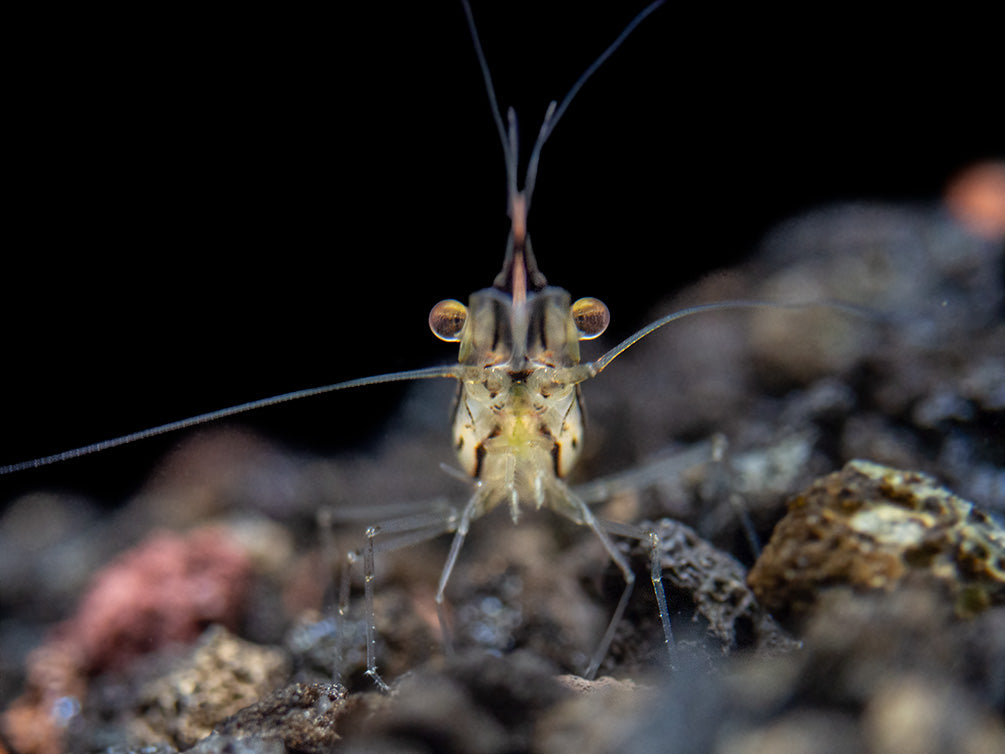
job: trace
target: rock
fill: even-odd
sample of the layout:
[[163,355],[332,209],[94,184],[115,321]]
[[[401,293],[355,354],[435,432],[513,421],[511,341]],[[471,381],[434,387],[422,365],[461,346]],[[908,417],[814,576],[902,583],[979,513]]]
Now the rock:
[[277,649],[258,646],[240,639],[220,627],[212,627],[188,656],[166,675],[149,681],[141,687],[136,697],[135,719],[131,727],[142,741],[150,743],[166,740],[183,749],[189,747],[212,732],[215,726],[229,716],[259,700],[287,678],[289,670],[285,653]]
[[776,615],[798,615],[814,604],[821,591],[836,585],[847,585],[864,590],[893,590],[910,578],[934,581],[949,594],[958,614],[970,615],[1005,600],[1005,530],[971,503],[959,498],[922,473],[899,470],[864,461],[851,461],[841,470],[816,481],[807,490],[793,498],[748,579],[757,599]]
[[573,697],[560,701],[545,714],[538,726],[535,737],[535,751],[548,752],[576,752],[580,754],[600,754],[617,750],[630,736],[632,730],[638,723],[637,717],[639,709],[651,703],[654,690],[628,681],[619,681],[609,677],[588,681],[578,676],[562,676],[557,680],[577,693]]
[[556,680],[555,667],[529,652],[517,652],[504,657],[475,651],[441,661],[432,661],[393,684],[391,697],[384,697],[373,712],[346,721],[348,728],[341,752],[413,752],[444,751],[490,754],[532,750],[539,721],[558,702],[574,695],[570,689]]
[[250,557],[223,529],[209,526],[182,535],[164,532],[154,533],[138,546],[122,555],[97,575],[74,617],[58,631],[66,641],[78,645],[84,672],[93,672],[124,667],[136,657],[174,642],[188,642],[197,638],[208,625],[217,623],[235,628],[242,612],[252,568]]
[[336,730],[336,723],[347,705],[347,691],[340,683],[323,683],[311,684],[295,683],[277,690],[266,698],[240,711],[218,725],[215,732],[190,750],[194,754],[214,754],[218,752],[251,752],[283,754],[288,751],[310,754],[328,752],[340,737]]
[[86,698],[88,678],[103,671],[125,668],[140,656],[173,643],[194,641],[209,623],[219,622],[235,626],[241,613],[251,572],[250,558],[219,528],[205,527],[185,535],[157,532],[98,572],[73,617],[58,625],[44,643],[28,655],[26,692],[10,706],[2,721],[4,731],[24,754],[62,751],[64,738]]
[[697,615],[707,621],[709,634],[717,640],[723,652],[738,648],[738,632],[752,638],[747,640],[759,648],[776,650],[793,647],[793,643],[765,612],[757,602],[753,593],[746,584],[746,570],[738,560],[702,539],[690,528],[666,518],[656,525],[660,543],[664,583],[671,587],[690,591]]

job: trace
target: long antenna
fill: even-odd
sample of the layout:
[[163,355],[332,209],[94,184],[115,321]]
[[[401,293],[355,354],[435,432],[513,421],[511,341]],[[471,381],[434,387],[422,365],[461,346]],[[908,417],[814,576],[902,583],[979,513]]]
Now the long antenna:
[[[514,217],[514,224],[521,227],[521,235],[535,184],[541,150],[556,125],[582,86],[644,19],[666,1],[656,0],[641,11],[612,43],[577,80],[560,103],[550,103],[530,156],[523,191],[518,188],[517,123],[513,110],[508,110],[509,128],[504,124],[494,86],[468,0],[461,0],[484,81],[493,117],[503,147],[507,174],[507,187],[511,216],[519,212],[519,218]],[[65,461],[167,433],[196,426],[262,408],[345,389],[390,382],[458,376],[456,367],[445,366],[379,375],[286,393],[217,410],[32,460],[0,466],[0,476]],[[636,341],[668,322],[692,312],[683,312],[658,321],[637,334],[597,362],[598,371]],[[528,242],[525,253],[528,274],[541,284],[544,278],[537,269]],[[513,241],[512,232],[505,266],[512,265]]]
[[0,467],[0,476],[65,461],[178,430],[188,428],[261,408],[350,388],[385,383],[429,378],[456,377],[456,369],[452,366],[438,366],[427,368],[365,377],[319,387],[304,389],[240,404],[142,430],[118,437],[47,456]]
[[730,300],[697,305],[673,312],[652,322],[639,330],[611,349],[590,365],[595,376],[625,351],[653,332],[672,322],[700,313],[738,309],[749,309],[794,310],[818,308],[830,309],[846,314],[880,322],[889,321],[889,316],[862,306],[842,301],[826,300],[803,302],[777,302],[758,300]]

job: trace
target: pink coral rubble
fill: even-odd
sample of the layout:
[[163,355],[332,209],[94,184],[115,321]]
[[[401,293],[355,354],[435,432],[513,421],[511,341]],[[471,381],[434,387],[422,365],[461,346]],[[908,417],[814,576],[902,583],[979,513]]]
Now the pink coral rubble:
[[89,677],[103,671],[123,668],[138,656],[172,643],[187,643],[197,638],[210,624],[220,624],[235,630],[242,616],[252,576],[252,558],[220,527],[206,527],[184,534],[157,532],[106,566],[95,578],[73,617],[59,625],[50,637],[29,656],[27,690],[3,715],[3,728],[10,741],[25,754],[53,754],[61,750],[64,722],[56,713],[61,699],[83,700]]

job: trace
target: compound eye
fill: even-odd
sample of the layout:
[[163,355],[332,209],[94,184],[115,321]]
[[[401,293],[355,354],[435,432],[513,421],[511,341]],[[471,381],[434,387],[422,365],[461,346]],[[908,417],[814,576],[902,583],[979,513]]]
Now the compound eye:
[[610,320],[610,314],[606,304],[595,298],[587,297],[576,300],[571,307],[571,311],[575,325],[578,331],[580,340],[589,340],[600,336],[606,329]]
[[465,324],[467,317],[467,309],[463,303],[453,299],[449,299],[438,302],[432,309],[428,319],[430,328],[437,338],[449,342],[456,342],[460,340],[460,334]]

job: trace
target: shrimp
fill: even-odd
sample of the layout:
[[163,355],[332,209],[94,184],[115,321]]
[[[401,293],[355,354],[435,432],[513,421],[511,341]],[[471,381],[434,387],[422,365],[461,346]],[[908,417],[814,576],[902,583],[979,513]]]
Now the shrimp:
[[451,532],[453,540],[437,586],[435,601],[445,644],[450,645],[449,621],[444,607],[446,589],[472,523],[496,507],[505,506],[516,525],[523,507],[546,508],[592,531],[621,575],[625,587],[583,675],[593,678],[607,652],[632,593],[636,576],[612,537],[626,537],[648,544],[652,562],[651,577],[670,665],[674,658],[674,641],[659,567],[657,534],[651,529],[633,524],[601,521],[565,481],[577,462],[584,442],[581,385],[601,374],[621,354],[647,336],[677,320],[708,311],[734,309],[830,307],[857,316],[862,309],[835,301],[783,303],[747,300],[696,305],[656,319],[592,361],[582,361],[578,342],[601,336],[611,319],[606,306],[596,298],[573,299],[564,289],[550,285],[538,266],[530,241],[529,217],[542,149],[579,90],[633,30],[664,3],[660,0],[646,7],[575,82],[565,97],[550,104],[530,153],[522,184],[518,175],[518,136],[516,116],[512,109],[503,117],[468,2],[464,6],[494,121],[505,154],[507,207],[511,223],[502,269],[490,287],[473,293],[467,305],[449,298],[433,307],[428,324],[439,339],[459,345],[457,364],[390,372],[284,393],[201,414],[71,450],[0,467],[0,475],[56,463],[255,410],[329,393],[393,382],[447,378],[459,383],[451,437],[461,466],[473,482],[474,490],[464,506],[372,525],[363,552],[367,622],[367,673],[382,690],[387,688],[377,666],[372,583],[377,538],[394,534],[412,541]]

